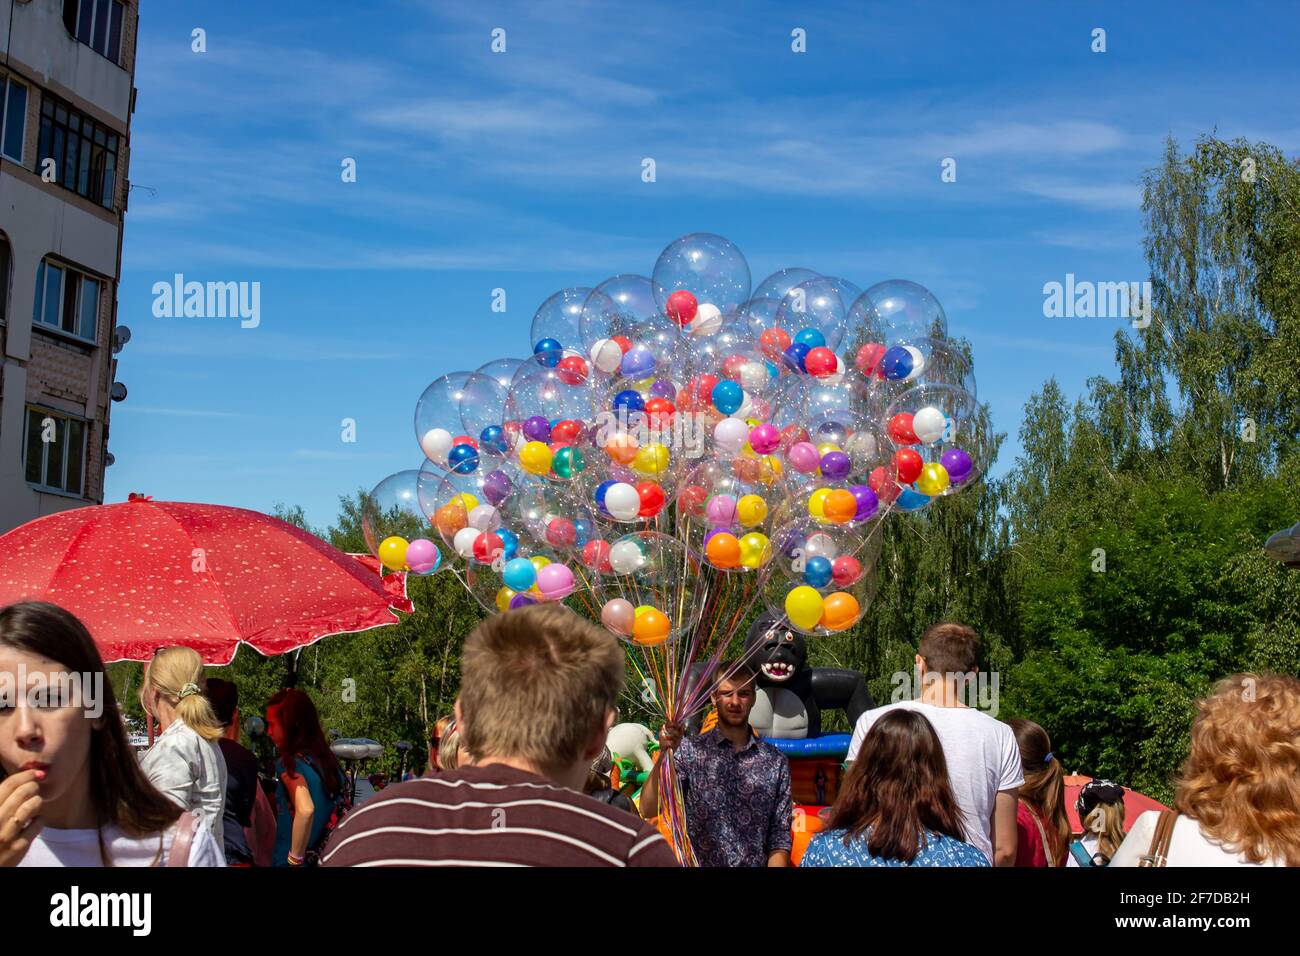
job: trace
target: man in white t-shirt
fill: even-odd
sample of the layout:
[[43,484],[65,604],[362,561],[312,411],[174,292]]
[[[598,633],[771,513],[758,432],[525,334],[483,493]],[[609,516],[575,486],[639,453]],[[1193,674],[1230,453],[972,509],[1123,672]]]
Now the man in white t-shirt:
[[963,813],[967,841],[985,854],[995,866],[1015,866],[1017,843],[1016,819],[1017,791],[1024,781],[1016,737],[1007,725],[961,701],[962,682],[976,671],[979,636],[972,628],[953,622],[933,625],[923,633],[915,660],[923,684],[920,700],[901,700],[866,712],[857,721],[846,759],[855,760],[861,743],[876,720],[890,710],[904,708],[919,711],[931,722],[942,745],[955,798]]

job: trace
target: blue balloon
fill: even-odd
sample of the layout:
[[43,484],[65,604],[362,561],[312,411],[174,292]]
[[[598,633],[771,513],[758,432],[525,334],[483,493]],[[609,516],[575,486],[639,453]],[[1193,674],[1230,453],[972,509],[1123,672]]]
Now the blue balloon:
[[608,489],[618,482],[611,480],[607,480],[598,485],[593,494],[594,500],[601,513],[608,515],[609,513],[605,504],[605,499]]
[[824,336],[820,330],[811,327],[802,329],[794,336],[793,344],[801,344],[807,346],[808,350],[826,346],[826,341]]
[[914,365],[913,357],[907,349],[901,346],[896,346],[887,350],[881,358],[879,364],[879,370],[886,379],[895,381],[905,379],[912,372]]
[[550,368],[557,367],[562,357],[562,344],[553,338],[545,338],[536,343],[534,347],[534,355],[539,356],[543,365]]
[[653,374],[656,368],[655,357],[651,351],[643,347],[634,347],[624,354],[621,365],[621,374],[629,378],[638,379],[647,377]]
[[833,574],[832,562],[825,557],[819,555],[808,559],[805,564],[804,577],[805,583],[812,587],[820,589],[831,582]]
[[526,558],[513,558],[505,564],[502,574],[503,581],[506,586],[517,592],[527,591],[536,582],[536,570],[531,561]]
[[452,471],[459,474],[469,474],[474,472],[478,465],[478,452],[473,446],[466,444],[460,444],[453,447],[448,454],[448,464]]
[[895,502],[897,509],[906,512],[914,512],[920,510],[930,503],[931,497],[909,488],[902,490]]
[[627,414],[643,412],[646,402],[639,392],[628,388],[618,393],[613,400],[613,409],[616,413],[621,409],[625,410]]
[[743,403],[744,395],[742,387],[737,383],[728,379],[724,379],[716,384],[712,390],[711,397],[713,404],[718,411],[725,415],[730,415],[737,411]]
[[479,437],[480,444],[486,449],[493,450],[500,454],[506,453],[509,448],[505,432],[502,426],[496,425],[489,425],[482,430]]
[[507,529],[499,529],[496,533],[501,540],[503,545],[502,550],[503,557],[507,560],[513,559],[518,554],[518,538],[515,533]]
[[793,343],[784,350],[785,361],[788,367],[795,371],[801,372],[805,371],[804,362],[808,353],[811,351],[810,347],[802,343]]
[[592,524],[585,519],[579,519],[574,522],[574,526],[576,534],[576,546],[583,546],[591,540],[593,531]]

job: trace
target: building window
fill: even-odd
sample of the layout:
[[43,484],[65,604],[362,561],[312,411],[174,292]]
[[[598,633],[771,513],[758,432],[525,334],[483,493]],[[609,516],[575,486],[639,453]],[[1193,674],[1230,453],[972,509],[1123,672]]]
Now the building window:
[[27,482],[40,488],[82,496],[85,467],[87,422],[30,406],[27,411],[25,450],[25,475]]
[[42,173],[46,159],[54,159],[55,182],[107,208],[112,208],[119,141],[118,134],[47,93],[42,98],[41,120],[37,172]]
[[23,150],[26,119],[27,87],[9,78],[0,76],[0,154],[20,164],[23,160]]
[[11,258],[10,247],[6,236],[0,232],[0,323],[6,322],[10,285],[10,272]]
[[68,32],[80,42],[90,47],[116,64],[120,64],[120,54],[124,7],[120,0],[64,0],[63,7],[64,22]]
[[59,329],[66,333],[91,342],[95,342],[102,281],[50,260],[43,260],[38,267],[33,314],[33,323]]

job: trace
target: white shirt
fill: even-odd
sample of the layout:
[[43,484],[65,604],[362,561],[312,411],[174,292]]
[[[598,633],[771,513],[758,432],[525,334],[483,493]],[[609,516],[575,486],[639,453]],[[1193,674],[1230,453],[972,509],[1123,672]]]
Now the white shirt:
[[[95,829],[55,829],[46,826],[34,839],[26,854],[18,865],[22,867],[99,867],[105,864],[101,858],[99,832]],[[119,827],[111,825],[103,828],[103,841],[108,864],[117,867],[131,866],[142,867],[153,865],[165,866],[175,834],[175,824],[163,833],[142,837],[127,836]],[[210,832],[203,828],[196,828],[190,848],[188,863],[190,867],[225,867],[224,857]]]
[[854,760],[870,728],[883,714],[896,709],[914,710],[924,715],[934,728],[943,749],[954,797],[963,814],[967,841],[993,861],[992,818],[998,791],[1016,791],[1024,782],[1018,744],[1010,727],[978,710],[966,707],[944,707],[913,700],[902,700],[868,711],[859,718],[850,743],[846,759]]
[[149,779],[158,790],[182,808],[195,814],[204,828],[213,836],[219,849],[224,853],[223,815],[226,793],[227,769],[224,757],[215,741],[206,741],[178,718],[156,739],[154,745],[141,757],[141,765]]
[[[1195,819],[1180,814],[1175,821],[1166,863],[1167,867],[1187,867],[1285,866],[1283,860],[1271,859],[1261,864],[1250,863],[1242,854],[1230,850],[1206,836]],[[1141,814],[1110,862],[1111,867],[1137,867],[1141,856],[1149,852],[1160,812],[1152,810]]]

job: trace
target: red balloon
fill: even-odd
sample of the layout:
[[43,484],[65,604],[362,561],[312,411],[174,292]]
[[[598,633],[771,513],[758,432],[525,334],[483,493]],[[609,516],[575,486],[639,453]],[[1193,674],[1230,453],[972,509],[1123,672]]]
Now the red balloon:
[[784,352],[790,345],[792,341],[790,336],[783,328],[773,327],[763,331],[760,336],[760,346],[765,357],[774,362],[782,361]]
[[877,495],[878,499],[881,503],[892,503],[902,491],[897,481],[894,465],[888,467],[881,466],[874,469],[869,476],[868,484]]
[[707,497],[707,491],[703,486],[691,485],[681,490],[678,499],[679,510],[692,517],[698,518],[703,515]]
[[587,567],[600,573],[607,573],[611,570],[610,559],[611,545],[606,541],[597,539],[589,541],[584,547],[582,558],[583,562]]
[[576,542],[577,532],[573,522],[565,518],[554,518],[548,523],[545,536],[548,543],[554,547],[572,547]]
[[587,379],[590,370],[587,363],[581,356],[571,355],[563,358],[559,363],[557,369],[557,375],[564,383],[573,386],[582,385]]
[[504,553],[504,544],[500,536],[492,532],[486,532],[479,535],[475,540],[473,546],[473,554],[476,561],[485,564],[489,564]]
[[892,417],[887,426],[889,435],[894,442],[899,444],[912,445],[920,444],[920,441],[914,430],[913,417],[911,413],[902,412]]
[[824,377],[834,374],[838,365],[838,361],[833,351],[825,347],[817,347],[809,351],[804,361],[805,372],[815,377]]
[[553,443],[565,445],[577,443],[581,439],[583,431],[583,423],[572,420],[561,420],[552,428],[551,437]]
[[849,555],[842,555],[835,559],[832,565],[832,575],[835,584],[840,587],[847,587],[857,581],[862,572],[861,564],[857,559]]
[[648,481],[637,484],[636,488],[640,501],[640,508],[637,514],[641,517],[653,517],[661,511],[666,502],[666,497],[662,488],[656,482]]
[[452,439],[452,446],[453,448],[458,445],[465,444],[472,446],[477,451],[479,448],[478,442],[474,439],[467,435],[462,435]]
[[879,368],[879,363],[886,350],[883,345],[876,343],[869,343],[864,345],[858,350],[855,360],[856,367],[865,376],[875,376],[883,379],[883,374]]
[[707,373],[696,376],[693,380],[693,391],[697,399],[702,403],[711,406],[713,389],[719,384],[720,380],[717,376]]
[[919,453],[911,449],[904,448],[897,451],[893,458],[894,469],[898,477],[898,481],[905,485],[913,483],[920,475],[923,468],[923,461]]
[[674,292],[669,296],[666,307],[669,317],[683,327],[695,318],[698,310],[698,300],[689,290],[681,289]]
[[733,354],[725,359],[722,364],[721,368],[724,378],[734,381],[740,381],[741,377],[741,371],[749,361],[744,355],[738,354]]
[[631,340],[625,336],[615,335],[610,337],[612,341],[616,343],[624,354],[631,350],[632,346]]
[[666,398],[654,397],[645,402],[644,411],[651,426],[656,429],[665,429],[671,425],[676,410],[673,402]]
[[756,458],[738,458],[733,461],[732,468],[733,474],[741,481],[753,483],[758,481],[762,473],[762,468],[760,460]]
[[507,447],[512,448],[520,441],[522,434],[522,426],[520,422],[516,421],[508,421],[502,424],[507,440]]
[[783,454],[788,452],[791,447],[795,444],[803,442],[810,442],[810,437],[806,428],[798,425],[789,425],[782,429],[780,435],[780,450]]

